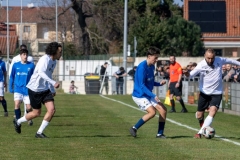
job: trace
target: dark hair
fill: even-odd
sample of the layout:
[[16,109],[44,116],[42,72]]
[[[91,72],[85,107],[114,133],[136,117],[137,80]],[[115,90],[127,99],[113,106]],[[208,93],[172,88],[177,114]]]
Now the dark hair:
[[21,44],[23,45],[20,45],[20,50],[23,49],[27,49],[27,46],[25,44]]
[[57,53],[58,47],[61,47],[62,49],[62,47],[59,43],[55,42],[51,42],[47,47],[45,51],[47,55],[55,55]]
[[147,52],[147,56],[150,55],[160,54],[160,49],[156,47],[152,46],[151,48],[150,46]]
[[73,81],[72,79],[71,83],[75,82]]
[[26,53],[28,56],[28,50],[26,49],[21,49],[19,54],[22,55],[20,54]]
[[119,70],[122,70],[120,71],[124,70],[124,67],[120,67]]

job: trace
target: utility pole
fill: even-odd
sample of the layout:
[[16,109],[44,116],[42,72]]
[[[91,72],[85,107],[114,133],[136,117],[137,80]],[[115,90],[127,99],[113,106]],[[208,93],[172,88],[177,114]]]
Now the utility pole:
[[58,42],[58,0],[56,0],[56,4],[55,2],[56,6],[56,42]]
[[[125,0],[124,11],[124,40],[123,45],[124,43],[123,48],[123,66],[126,72],[127,72],[127,46],[128,48],[127,43],[127,33],[128,27],[127,27],[128,11],[128,0]],[[124,83],[125,81],[123,88],[124,95],[126,94],[127,82],[127,77],[124,77]]]

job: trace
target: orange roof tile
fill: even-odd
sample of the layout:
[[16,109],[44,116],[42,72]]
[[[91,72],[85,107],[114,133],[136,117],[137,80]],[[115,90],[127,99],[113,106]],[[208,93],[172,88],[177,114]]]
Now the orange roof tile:
[[[0,23],[0,49],[2,52],[2,54],[0,56],[6,56],[7,54],[7,25],[3,23]],[[18,36],[16,34],[16,26],[14,25],[9,25],[9,47],[10,45],[9,50],[9,54],[12,55],[13,55],[16,49],[18,41]]]

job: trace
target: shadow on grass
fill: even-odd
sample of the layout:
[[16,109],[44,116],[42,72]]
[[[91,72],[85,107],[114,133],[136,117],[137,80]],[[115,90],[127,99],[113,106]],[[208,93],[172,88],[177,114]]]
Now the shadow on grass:
[[70,136],[55,136],[50,138],[72,138],[76,137],[74,138],[79,137],[83,137],[87,138],[87,137],[91,138],[98,137],[104,138],[117,137],[121,137],[123,136],[109,135],[70,135],[72,136],[68,135]]
[[171,136],[173,137],[167,136],[167,139],[171,139],[184,138],[193,138],[195,136]]

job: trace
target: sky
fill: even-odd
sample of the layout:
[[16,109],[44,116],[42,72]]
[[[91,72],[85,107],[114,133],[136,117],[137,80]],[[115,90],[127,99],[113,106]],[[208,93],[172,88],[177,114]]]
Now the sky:
[[[34,3],[35,7],[36,6],[39,4],[37,2],[43,1],[41,0],[22,0],[22,4],[23,6],[27,6],[27,4],[32,3]],[[21,0],[8,0],[9,2],[9,6],[21,6]],[[184,3],[180,1],[182,0],[174,0],[176,4],[178,4],[182,6],[183,4]],[[1,3],[2,1],[2,6],[6,6],[7,4],[7,0],[0,0]]]

